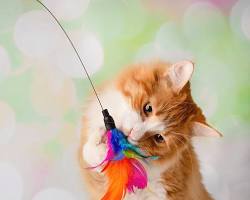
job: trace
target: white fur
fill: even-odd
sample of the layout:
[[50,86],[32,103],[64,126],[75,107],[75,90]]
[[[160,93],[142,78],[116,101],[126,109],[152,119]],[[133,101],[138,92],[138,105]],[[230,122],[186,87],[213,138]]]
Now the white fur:
[[[165,128],[163,124],[155,119],[151,120],[142,121],[141,117],[137,112],[133,110],[127,101],[118,90],[112,88],[107,90],[100,94],[100,98],[105,108],[107,108],[115,120],[117,128],[123,130],[125,134],[131,133],[130,137],[133,142],[135,142],[141,138],[146,131],[160,131]],[[104,133],[104,128],[103,117],[98,104],[95,99],[90,105],[86,112],[89,121],[88,134],[88,139],[83,149],[83,154],[85,161],[89,163],[92,167],[100,163],[104,159],[106,151],[106,146],[100,143],[101,138]],[[149,181],[148,187],[144,190],[139,190],[134,194],[129,194],[126,196],[126,200],[144,200],[148,199],[151,200],[155,200],[166,199],[166,193],[162,184],[160,176],[163,171],[168,167],[166,166],[156,167],[145,165],[145,167],[148,173]]]
[[148,178],[148,187],[143,190],[136,190],[135,193],[127,194],[125,200],[167,200],[167,194],[162,183],[161,174],[163,172],[169,167],[168,165],[160,166],[156,167],[156,166],[149,165],[144,164],[145,169],[147,170]]
[[162,122],[156,119],[152,119],[154,120],[146,120],[142,122],[143,121],[136,122],[134,123],[134,127],[133,127],[131,132],[129,136],[129,141],[133,143],[136,143],[142,136],[143,138],[144,133],[148,131],[160,132],[164,130],[165,128],[165,124]]

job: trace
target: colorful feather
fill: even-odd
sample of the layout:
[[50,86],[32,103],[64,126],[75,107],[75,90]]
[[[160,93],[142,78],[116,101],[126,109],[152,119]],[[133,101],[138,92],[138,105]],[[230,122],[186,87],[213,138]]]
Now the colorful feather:
[[[104,166],[102,171],[106,176],[108,180],[108,186],[106,194],[102,198],[102,200],[120,200],[124,198],[127,192],[134,192],[136,188],[139,189],[143,189],[147,187],[147,183],[148,181],[146,171],[141,163],[137,159],[141,159],[150,158],[143,154],[143,152],[137,147],[129,143],[126,138],[122,132],[115,128],[106,132],[107,140],[107,153],[104,161],[97,166]],[[154,157],[150,157],[151,158],[155,159]]]

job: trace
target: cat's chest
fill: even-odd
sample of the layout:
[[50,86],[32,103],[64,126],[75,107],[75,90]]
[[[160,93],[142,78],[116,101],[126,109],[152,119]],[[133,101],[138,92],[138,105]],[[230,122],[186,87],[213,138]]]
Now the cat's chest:
[[156,181],[157,180],[153,181],[149,181],[148,186],[148,187],[143,190],[138,190],[134,192],[136,193],[127,194],[125,200],[167,200],[167,194],[164,188],[164,186],[160,181]]
[[149,169],[148,166],[144,168],[146,168],[148,175],[148,179],[149,179],[147,188],[146,188],[143,190],[136,190],[135,193],[127,194],[125,200],[167,200],[167,193],[165,189],[163,181],[161,176],[161,172],[162,170],[158,168]]

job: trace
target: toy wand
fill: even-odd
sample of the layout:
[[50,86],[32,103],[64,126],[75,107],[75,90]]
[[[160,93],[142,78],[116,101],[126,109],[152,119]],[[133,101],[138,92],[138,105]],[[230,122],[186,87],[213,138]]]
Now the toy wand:
[[104,123],[107,131],[106,133],[107,141],[107,153],[105,159],[97,166],[91,168],[102,167],[102,173],[104,173],[108,179],[108,183],[107,190],[105,194],[102,198],[102,200],[122,200],[125,196],[126,192],[134,192],[136,188],[139,189],[144,189],[147,185],[148,180],[146,172],[143,166],[137,159],[154,158],[145,156],[140,149],[136,146],[128,142],[127,138],[121,131],[117,129],[113,118],[109,113],[107,109],[104,109],[95,88],[93,83],[83,62],[73,42],[55,15],[51,12],[47,6],[43,4],[40,0],[35,0],[44,7],[53,18],[59,26],[64,33],[72,47],[86,74],[90,84],[101,108],[104,119]]

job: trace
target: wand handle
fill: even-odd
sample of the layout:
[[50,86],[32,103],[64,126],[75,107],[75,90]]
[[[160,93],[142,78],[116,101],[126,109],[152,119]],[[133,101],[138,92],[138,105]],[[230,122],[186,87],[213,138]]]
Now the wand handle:
[[110,115],[107,109],[103,109],[105,110],[102,110],[102,115],[103,113],[105,128],[106,126],[107,131],[110,130],[115,129],[116,127],[113,117]]

